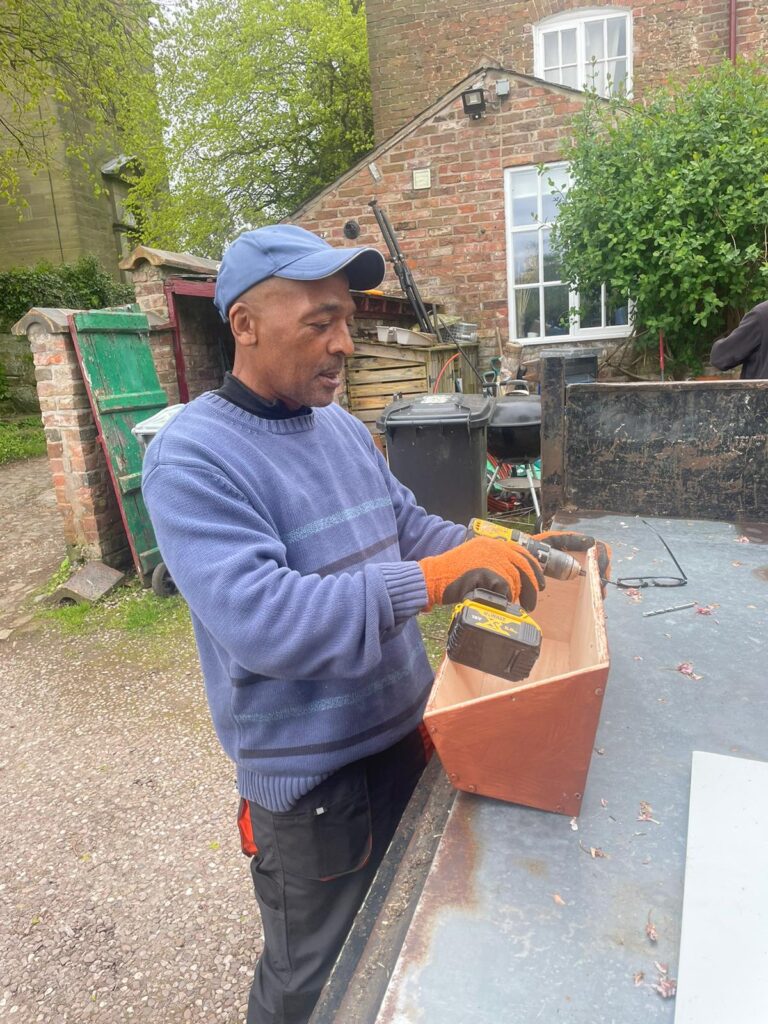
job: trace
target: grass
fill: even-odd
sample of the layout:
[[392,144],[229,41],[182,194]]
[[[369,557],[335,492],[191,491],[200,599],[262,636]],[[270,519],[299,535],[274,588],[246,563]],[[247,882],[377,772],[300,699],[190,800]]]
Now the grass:
[[[168,638],[187,635],[191,640],[191,624],[187,605],[181,597],[158,598],[151,590],[143,588],[137,579],[133,579],[103,600],[94,604],[72,604],[43,610],[40,614],[46,619],[56,623],[65,634],[86,636],[108,632],[116,632],[141,639],[158,638]],[[55,585],[64,582],[68,576],[68,571]],[[60,576],[64,563],[52,579]],[[56,589],[50,585],[45,589]]]
[[46,454],[46,444],[44,432],[39,416],[33,415],[24,416],[4,416],[0,421],[0,464],[40,456]]
[[419,616],[418,623],[430,663],[436,670],[444,655],[448,629],[453,611],[453,606],[442,607],[438,606],[428,613]]

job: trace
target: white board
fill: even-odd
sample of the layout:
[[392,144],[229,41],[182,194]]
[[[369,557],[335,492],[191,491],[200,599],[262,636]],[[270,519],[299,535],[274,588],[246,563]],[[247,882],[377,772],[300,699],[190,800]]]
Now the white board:
[[768,763],[695,751],[693,757],[675,1024],[766,1024],[768,1020]]

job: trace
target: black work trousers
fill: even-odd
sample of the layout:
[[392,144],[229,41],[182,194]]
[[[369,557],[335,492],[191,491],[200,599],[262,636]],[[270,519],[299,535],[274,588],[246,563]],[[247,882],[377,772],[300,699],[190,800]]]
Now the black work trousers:
[[256,967],[248,1005],[247,1024],[304,1024],[309,1018],[426,762],[421,733],[416,730],[387,750],[344,767],[303,797],[289,813],[273,813],[250,801],[249,806],[252,830],[258,852],[251,860],[251,871],[262,920],[265,946]]

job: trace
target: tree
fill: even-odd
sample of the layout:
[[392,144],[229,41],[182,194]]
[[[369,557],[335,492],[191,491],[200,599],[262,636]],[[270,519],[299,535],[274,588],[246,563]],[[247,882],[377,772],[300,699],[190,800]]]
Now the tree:
[[19,168],[25,165],[38,172],[53,160],[46,140],[54,124],[64,137],[68,156],[76,159],[91,173],[95,154],[118,152],[120,147],[143,159],[149,150],[153,153],[152,165],[159,170],[160,136],[152,69],[151,19],[156,7],[148,0],[65,0],[53,6],[49,0],[0,0],[0,201],[21,202]]
[[231,0],[180,0],[162,14],[156,56],[159,89],[166,125],[165,143],[172,195],[154,202],[152,177],[136,183],[136,201],[143,209],[145,233],[156,243],[218,257],[226,241],[243,228],[281,218],[347,168],[372,145],[372,123],[364,13],[361,0]]
[[606,102],[590,95],[577,118],[574,145],[569,157],[573,183],[560,203],[552,240],[562,260],[564,278],[586,291],[608,281],[614,290],[632,297],[636,305],[635,330],[640,347],[656,346],[659,330],[664,332],[669,369],[678,377],[701,368],[713,340],[735,325],[746,310],[768,296],[768,74],[758,63],[737,62],[711,68],[686,83],[673,84],[640,104],[618,98]]

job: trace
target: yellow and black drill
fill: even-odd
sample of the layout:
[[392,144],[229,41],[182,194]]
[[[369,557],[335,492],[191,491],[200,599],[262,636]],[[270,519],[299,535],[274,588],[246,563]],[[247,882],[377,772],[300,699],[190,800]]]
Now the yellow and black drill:
[[[518,605],[508,601],[501,595],[477,588],[455,606],[447,639],[447,655],[453,661],[514,682],[524,680],[533,669],[541,649],[542,631],[533,618]],[[535,557],[545,575],[564,582],[586,575],[579,562],[570,555],[519,531],[474,517],[469,526],[476,535],[519,543]]]
[[569,554],[543,542],[536,540],[528,534],[478,518],[473,518],[468,527],[478,536],[515,542],[524,548],[536,558],[544,575],[557,580],[568,581],[587,574],[577,560]]

